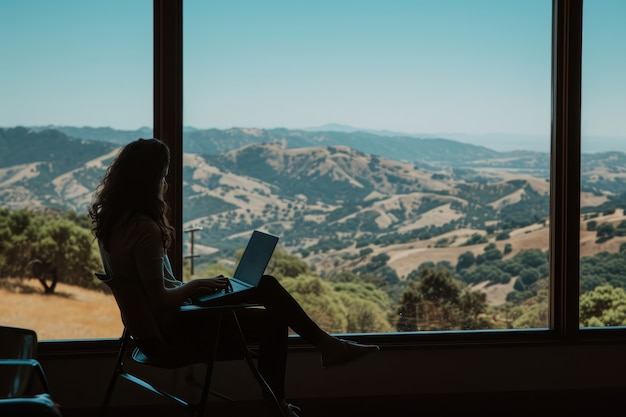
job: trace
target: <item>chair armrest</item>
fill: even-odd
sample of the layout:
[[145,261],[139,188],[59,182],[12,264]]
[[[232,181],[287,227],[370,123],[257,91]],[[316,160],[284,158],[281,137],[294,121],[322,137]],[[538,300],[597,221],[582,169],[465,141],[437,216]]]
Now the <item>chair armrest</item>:
[[241,303],[243,304],[225,305],[214,305],[216,306],[208,305],[203,305],[193,304],[181,305],[179,308],[180,311],[193,311],[202,310],[223,311],[238,310],[250,308],[261,307],[263,306],[259,304],[247,303]]
[[33,372],[45,393],[50,393],[50,392],[46,376],[41,365],[37,360],[33,359],[0,359],[0,367],[7,368],[12,368],[16,369],[21,368],[28,368],[32,372]]
[[63,417],[57,405],[51,398],[49,394],[45,393],[33,397],[23,398],[0,399],[0,415],[13,416],[27,416],[50,417]]
[[244,304],[228,305],[208,306],[189,304],[191,305],[183,305],[179,307],[179,313],[189,316],[193,316],[197,314],[205,315],[208,313],[214,313],[215,315],[219,315],[223,313],[235,312],[241,310],[252,308],[264,308],[258,304]]

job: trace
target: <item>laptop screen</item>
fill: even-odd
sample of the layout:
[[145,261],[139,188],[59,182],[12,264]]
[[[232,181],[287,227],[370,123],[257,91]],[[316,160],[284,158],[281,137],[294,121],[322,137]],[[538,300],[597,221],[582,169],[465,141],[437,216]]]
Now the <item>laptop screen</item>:
[[260,280],[270,260],[279,238],[278,237],[255,230],[252,235],[246,247],[234,274],[234,277],[251,285],[256,286]]

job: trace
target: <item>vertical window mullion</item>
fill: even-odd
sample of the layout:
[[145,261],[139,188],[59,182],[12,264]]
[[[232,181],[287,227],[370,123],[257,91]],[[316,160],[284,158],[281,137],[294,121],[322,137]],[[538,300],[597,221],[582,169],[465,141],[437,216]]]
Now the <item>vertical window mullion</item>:
[[551,172],[550,278],[551,282],[550,327],[560,336],[571,338],[578,334],[579,312],[580,192],[581,148],[581,69],[582,47],[582,0],[553,0],[553,10],[552,117]]
[[182,279],[183,260],[182,255],[182,183],[183,161],[182,138],[182,10],[182,0],[154,0],[154,135],[169,145],[171,152],[171,158],[168,179],[168,191],[166,197],[171,208],[171,221],[176,230],[175,242],[169,253],[175,275]]

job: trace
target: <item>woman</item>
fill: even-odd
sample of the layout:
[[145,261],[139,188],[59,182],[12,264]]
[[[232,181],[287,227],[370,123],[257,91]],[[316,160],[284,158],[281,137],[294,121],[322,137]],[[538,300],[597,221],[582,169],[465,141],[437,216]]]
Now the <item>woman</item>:
[[[168,220],[169,207],[164,199],[170,156],[168,146],[156,139],[140,139],[125,146],[110,166],[97,189],[89,213],[92,220],[92,230],[99,243],[103,260],[114,277],[137,280],[143,288],[147,301],[159,324],[161,332],[168,341],[185,349],[202,349],[206,341],[203,326],[210,317],[190,319],[181,315],[176,307],[187,302],[200,292],[221,290],[228,286],[228,278],[221,276],[197,279],[183,284],[172,275],[166,253],[173,243],[174,231]],[[265,275],[256,289],[250,292],[244,302],[262,304],[266,309],[247,309],[238,313],[238,319],[248,341],[258,341],[260,346],[259,369],[279,399],[286,415],[297,416],[298,408],[286,403],[284,380],[287,355],[288,327],[320,350],[322,366],[328,367],[347,362],[379,348],[375,345],[363,345],[331,336],[319,327],[273,276]]]

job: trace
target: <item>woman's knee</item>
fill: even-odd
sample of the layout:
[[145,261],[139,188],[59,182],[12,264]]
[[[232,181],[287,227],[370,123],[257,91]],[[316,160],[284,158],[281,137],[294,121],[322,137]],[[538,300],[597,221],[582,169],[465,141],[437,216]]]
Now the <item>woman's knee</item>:
[[259,287],[263,286],[266,287],[274,287],[279,286],[281,285],[278,280],[274,276],[270,275],[263,275],[259,284]]
[[257,288],[261,297],[266,301],[278,297],[285,291],[281,284],[275,276],[269,275],[263,275],[261,279]]

